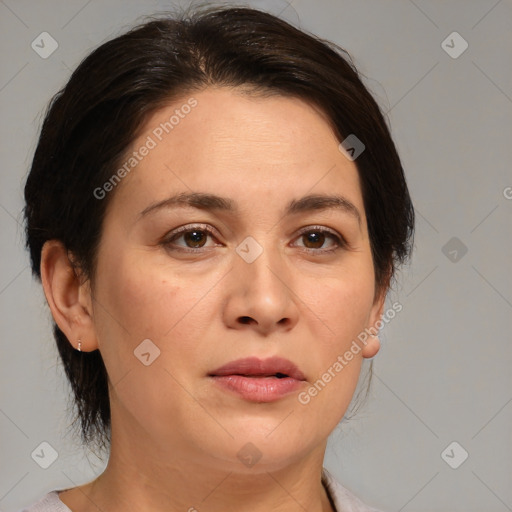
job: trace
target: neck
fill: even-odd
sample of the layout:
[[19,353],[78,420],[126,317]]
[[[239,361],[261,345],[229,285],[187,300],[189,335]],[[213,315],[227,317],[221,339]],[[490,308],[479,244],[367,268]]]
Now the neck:
[[114,423],[109,461],[105,470],[96,480],[80,488],[80,494],[69,491],[60,494],[61,500],[73,510],[80,512],[103,510],[114,512],[129,510],[150,511],[224,512],[229,511],[274,512],[333,512],[327,493],[321,482],[321,478],[326,442],[318,446],[299,460],[295,459],[287,464],[279,464],[263,466],[258,463],[251,467],[245,467],[239,462],[214,460],[178,442],[164,448],[152,442],[132,443],[133,439],[149,439],[142,437],[135,437],[124,430],[114,431]]

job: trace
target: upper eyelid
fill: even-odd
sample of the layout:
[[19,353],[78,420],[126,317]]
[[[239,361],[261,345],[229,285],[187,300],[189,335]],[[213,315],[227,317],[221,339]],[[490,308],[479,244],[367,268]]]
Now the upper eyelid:
[[315,229],[323,231],[331,234],[335,236],[342,237],[342,235],[340,234],[335,230],[326,226],[316,225],[309,225],[299,229],[298,233],[301,234],[304,232],[315,230]]
[[[177,234],[181,232],[184,232],[195,229],[201,229],[207,231],[211,233],[220,233],[217,229],[207,224],[193,224],[181,226],[173,230],[168,234]],[[340,237],[343,236],[335,230],[326,226],[318,225],[309,225],[303,227],[299,229],[298,233],[302,233],[311,230],[316,229],[324,231]]]

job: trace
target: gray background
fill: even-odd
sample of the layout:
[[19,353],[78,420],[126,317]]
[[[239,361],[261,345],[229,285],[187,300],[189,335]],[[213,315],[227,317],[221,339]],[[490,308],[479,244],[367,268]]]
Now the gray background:
[[[295,0],[290,4],[282,0],[247,3],[270,11],[347,49],[385,112],[405,168],[417,214],[417,233],[412,265],[405,268],[388,301],[399,301],[404,309],[383,329],[382,350],[375,359],[375,379],[369,401],[352,421],[343,421],[331,437],[325,464],[342,483],[371,504],[389,511],[512,511],[512,339],[510,323],[512,308],[512,187],[512,122],[512,5],[511,1]],[[21,226],[22,190],[46,102],[67,80],[71,71],[92,48],[130,26],[138,16],[169,8],[172,2],[108,0],[0,1],[0,38],[3,50],[0,59],[1,156],[0,219],[2,242],[0,273],[1,337],[0,456],[0,510],[9,512],[33,501],[49,490],[89,482],[105,465],[65,434],[69,421],[66,410],[68,392],[51,334],[49,315],[39,284],[32,280]],[[58,450],[58,459],[47,469],[40,468],[30,456],[43,440]],[[30,46],[42,31],[49,32],[60,46],[44,60]],[[459,57],[452,58],[441,44],[455,30],[470,45]],[[470,456],[455,470],[440,455],[454,440],[459,444],[444,458],[457,466],[465,449]],[[462,50],[461,40],[450,38],[445,44],[452,53]]]

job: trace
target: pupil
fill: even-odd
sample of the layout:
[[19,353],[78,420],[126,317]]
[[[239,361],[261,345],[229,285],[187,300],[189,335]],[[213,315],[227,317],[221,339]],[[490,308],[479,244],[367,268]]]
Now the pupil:
[[310,243],[316,244],[314,248],[317,248],[322,246],[324,242],[325,236],[323,233],[310,233],[306,235],[308,239],[308,243],[312,242]]
[[200,247],[205,244],[204,243],[204,241],[201,245],[201,238],[205,238],[203,232],[199,231],[192,231],[185,234],[185,238],[190,241],[191,241],[192,244],[199,244],[199,248]]

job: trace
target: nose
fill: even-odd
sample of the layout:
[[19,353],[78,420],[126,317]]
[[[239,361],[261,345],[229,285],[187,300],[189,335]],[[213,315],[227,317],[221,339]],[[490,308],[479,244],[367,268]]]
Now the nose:
[[293,329],[298,320],[299,313],[297,305],[297,297],[293,290],[294,286],[293,278],[282,257],[278,252],[265,249],[253,262],[249,262],[235,254],[234,268],[229,274],[229,280],[226,284],[226,299],[224,313],[226,325],[230,328],[242,330],[253,330],[266,337],[275,331],[287,331]]

